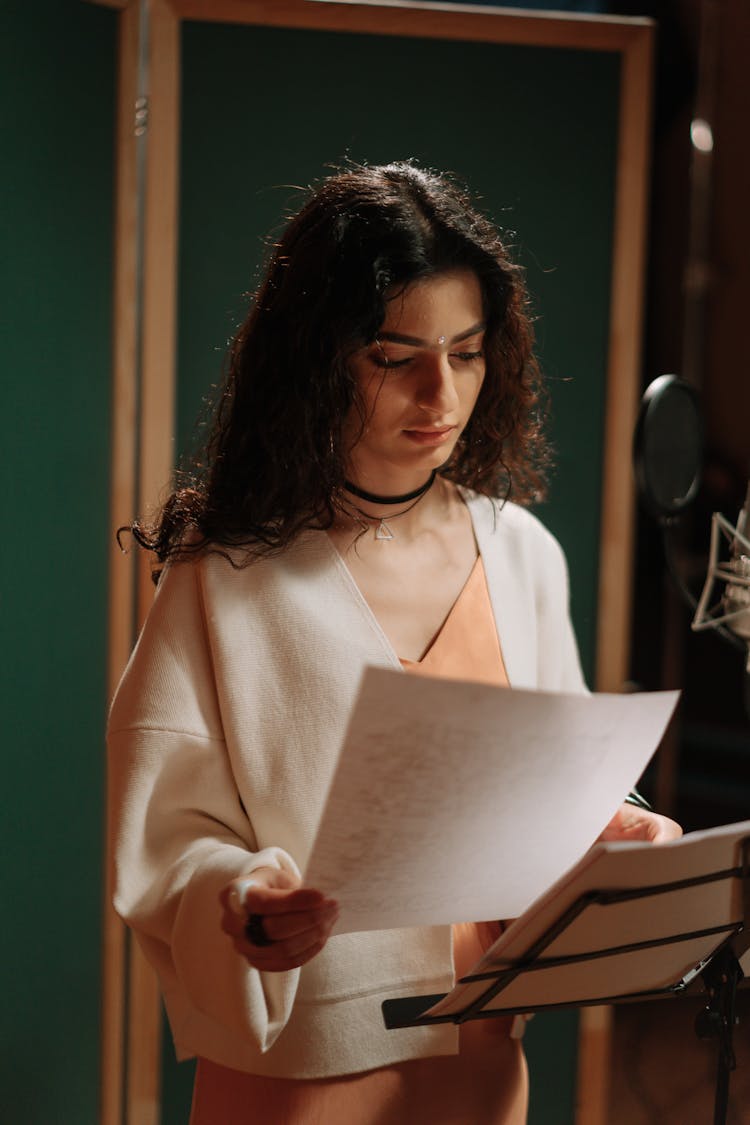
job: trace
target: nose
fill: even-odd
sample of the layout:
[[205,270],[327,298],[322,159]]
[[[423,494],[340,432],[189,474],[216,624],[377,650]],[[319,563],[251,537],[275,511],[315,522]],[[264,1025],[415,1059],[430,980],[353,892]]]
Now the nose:
[[441,416],[450,415],[459,406],[459,398],[455,381],[455,374],[451,366],[447,353],[437,352],[425,356],[421,376],[417,390],[417,405],[426,411]]

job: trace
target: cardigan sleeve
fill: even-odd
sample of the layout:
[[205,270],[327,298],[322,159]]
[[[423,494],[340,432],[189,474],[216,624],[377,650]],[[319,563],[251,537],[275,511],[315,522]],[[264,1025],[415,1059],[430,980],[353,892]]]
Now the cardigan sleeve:
[[145,954],[158,973],[174,1032],[186,1009],[179,997],[219,1026],[264,1051],[270,1047],[288,1021],[296,991],[300,970],[265,975],[249,967],[220,927],[219,891],[231,880],[264,865],[299,873],[293,858],[277,846],[258,850],[253,829],[240,799],[225,746],[197,577],[198,563],[179,563],[165,571],[153,606],[114,699],[109,722],[109,819],[114,862],[115,908],[136,933]]

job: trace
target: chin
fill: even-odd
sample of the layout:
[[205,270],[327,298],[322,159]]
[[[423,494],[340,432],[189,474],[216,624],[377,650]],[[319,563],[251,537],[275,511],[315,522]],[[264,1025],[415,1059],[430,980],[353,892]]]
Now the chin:
[[416,461],[430,468],[439,468],[446,464],[453,458],[457,445],[457,441],[419,451]]

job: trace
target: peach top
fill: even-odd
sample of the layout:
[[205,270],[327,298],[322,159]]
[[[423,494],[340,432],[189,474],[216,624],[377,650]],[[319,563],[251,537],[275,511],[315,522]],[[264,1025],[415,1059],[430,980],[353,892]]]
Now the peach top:
[[[525,1061],[519,1041],[509,1038],[510,1019],[471,1022],[460,1027],[458,1055],[416,1059],[366,1072],[325,1079],[294,1079],[272,1078],[235,1071],[200,1058],[198,1062],[190,1125],[327,1125],[342,1121],[350,1125],[402,1125],[406,1122],[467,1123],[474,1125],[526,1125],[528,1086]],[[401,660],[406,673],[482,682],[502,686],[508,683],[492,612],[482,560],[479,556],[467,581],[436,637],[420,661]],[[455,976],[464,974],[498,934],[498,923],[453,925]]]

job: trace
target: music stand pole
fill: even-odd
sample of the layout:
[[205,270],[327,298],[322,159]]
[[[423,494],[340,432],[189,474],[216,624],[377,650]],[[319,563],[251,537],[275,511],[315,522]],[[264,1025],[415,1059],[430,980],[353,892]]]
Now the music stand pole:
[[709,995],[707,1006],[696,1017],[695,1026],[698,1037],[705,1040],[717,1039],[717,1070],[713,1125],[726,1125],[728,1107],[730,1074],[736,1067],[736,1059],[733,1048],[733,1029],[736,1024],[735,1003],[737,985],[744,975],[731,944],[727,944],[712,960],[702,973]]

